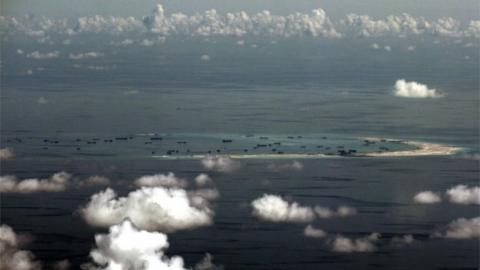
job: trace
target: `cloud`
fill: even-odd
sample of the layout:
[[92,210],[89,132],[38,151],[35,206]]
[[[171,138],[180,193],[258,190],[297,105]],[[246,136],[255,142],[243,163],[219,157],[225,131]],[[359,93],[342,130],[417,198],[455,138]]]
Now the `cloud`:
[[20,49],[17,49],[16,53],[17,51],[17,54],[22,55],[24,54],[24,51]]
[[403,37],[425,35],[436,37],[450,38],[473,37],[480,37],[478,21],[471,21],[467,27],[462,27],[460,22],[450,17],[429,21],[422,17],[417,18],[405,13],[399,15],[390,15],[383,19],[374,19],[367,15],[348,14],[345,19],[341,21],[344,27],[345,33],[352,36],[367,37]]
[[377,233],[373,233],[363,238],[352,239],[341,235],[336,236],[333,240],[331,245],[332,251],[345,253],[360,252],[372,252],[376,250],[375,242],[379,241],[380,236],[381,235]]
[[334,38],[342,37],[341,35],[334,27],[324,10],[320,9],[315,9],[309,14],[296,13],[284,16],[276,15],[272,15],[269,11],[265,11],[255,14],[249,14],[243,11],[232,13],[220,14],[214,9],[208,10],[202,13],[197,13],[191,16],[181,13],[176,13],[166,16],[163,6],[158,4],[151,15],[144,17],[143,21],[145,28],[154,33],[165,36],[170,35],[180,35],[210,37],[211,36],[244,36],[248,35],[257,36],[279,36],[283,37],[304,36]]
[[336,211],[330,209],[330,208],[320,206],[316,206],[315,205],[314,210],[318,217],[321,218],[326,219],[336,217],[344,217],[354,215],[357,213],[356,209],[351,207],[346,206],[342,206],[338,207]]
[[206,174],[203,174],[203,173],[199,175],[194,179],[197,186],[201,187],[212,183],[212,179]]
[[451,188],[446,191],[446,195],[448,199],[451,203],[464,204],[480,204],[480,187],[469,187],[465,185],[458,185],[456,186]]
[[311,225],[308,225],[304,230],[304,235],[308,237],[315,238],[323,238],[327,236],[327,233],[324,231],[320,229],[315,228]]
[[451,222],[444,228],[432,234],[433,237],[437,237],[457,239],[463,239],[480,238],[480,217],[475,218],[469,219],[464,218],[460,218]]
[[265,194],[261,197],[251,202],[253,209],[253,215],[261,219],[274,222],[308,222],[313,220],[318,217],[324,219],[338,217],[344,217],[356,214],[356,209],[346,206],[339,206],[336,211],[329,208],[316,205],[312,207],[308,206],[301,206],[296,202],[291,203],[283,199],[281,196],[268,194]]
[[96,248],[89,253],[94,263],[83,266],[89,270],[96,270],[103,269],[108,270],[119,269],[142,270],[153,270],[162,269],[181,270],[185,269],[183,260],[180,256],[175,256],[168,258],[165,253],[169,246],[167,235],[157,232],[151,232],[140,230],[129,220],[123,220],[120,224],[110,227],[108,234],[99,234],[95,235]]
[[240,166],[239,162],[236,161],[232,159],[228,156],[222,155],[208,155],[201,159],[201,161],[202,165],[207,169],[209,170],[223,172],[232,172],[238,169]]
[[31,58],[40,60],[58,58],[60,55],[61,54],[57,51],[49,52],[45,53],[41,53],[38,51],[34,51],[34,52],[27,54],[27,58]]
[[135,180],[135,185],[139,187],[145,186],[148,187],[171,187],[182,188],[187,186],[189,184],[185,180],[177,177],[171,172],[167,174],[159,174],[143,176]]
[[409,235],[404,235],[401,237],[396,236],[391,239],[391,245],[398,248],[413,244],[415,241],[413,235],[407,234]]
[[156,42],[147,39],[143,39],[140,43],[142,46],[149,47],[154,45],[155,43]]
[[[463,204],[480,204],[480,187],[469,187],[465,185],[458,185],[449,189],[445,192],[445,196],[450,203]],[[442,198],[438,194],[431,191],[424,191],[415,195],[414,200],[415,202],[429,204],[441,202]]]
[[0,149],[0,160],[6,160],[10,159],[14,157],[14,152],[12,148],[4,148]]
[[69,58],[73,60],[79,60],[83,59],[96,58],[103,57],[104,55],[103,53],[99,52],[95,52],[91,51],[93,52],[80,53],[76,54],[71,53],[69,54]]
[[203,61],[209,61],[210,60],[210,56],[206,54],[203,55],[199,58]]
[[0,22],[9,35],[16,34],[23,34],[41,43],[52,44],[51,36],[63,35],[68,37],[85,33],[103,35],[108,34],[114,36],[131,33],[140,34],[152,33],[162,37],[170,36],[195,37],[241,37],[248,36],[270,38],[278,37],[289,38],[296,38],[300,37],[336,39],[343,37],[358,37],[367,38],[390,37],[398,37],[402,38],[423,36],[456,39],[475,39],[480,37],[480,20],[472,20],[465,24],[451,17],[442,18],[435,20],[428,20],[422,17],[415,17],[405,13],[398,15],[389,15],[384,18],[375,19],[367,15],[349,14],[344,18],[336,22],[332,21],[324,10],[319,8],[303,13],[297,12],[285,15],[276,15],[267,10],[256,13],[248,13],[244,11],[220,13],[213,9],[189,15],[181,12],[167,14],[162,5],[157,4],[152,13],[140,19],[132,17],[101,16],[97,15],[89,17],[69,18],[54,18],[30,16],[17,17],[7,16],[0,17]]
[[134,44],[134,41],[131,39],[124,39],[121,43],[120,41],[120,45],[123,46],[128,46]]
[[77,183],[79,184],[76,184],[80,187],[84,187],[101,186],[106,186],[110,185],[111,181],[107,178],[102,176],[93,176],[89,177],[85,180]]
[[414,81],[408,82],[402,79],[396,81],[395,86],[395,96],[409,98],[435,98],[443,96],[437,93],[436,89],[430,89],[424,84],[419,83]]
[[53,266],[53,270],[66,270],[71,269],[71,265],[70,261],[69,261],[65,259],[54,263]]
[[72,188],[88,187],[102,185],[107,185],[111,182],[107,178],[99,176],[92,176],[83,181],[76,179],[70,174],[65,172],[54,173],[50,178],[42,179],[33,178],[21,180],[14,176],[0,176],[0,193],[19,193],[26,194],[38,192],[60,192]]
[[432,204],[441,202],[441,200],[440,196],[435,193],[431,191],[422,191],[424,192],[417,193],[413,198],[416,203],[428,204]]
[[207,253],[205,257],[198,263],[194,266],[193,270],[222,270],[225,268],[222,266],[218,266],[213,263],[213,257],[211,254]]
[[144,187],[135,191],[131,192],[125,197],[121,197],[117,198],[117,195],[112,189],[108,188],[104,191],[94,194],[86,206],[80,209],[82,215],[88,224],[96,226],[105,227],[120,223],[124,219],[128,218],[138,227],[142,229],[170,232],[178,230],[190,229],[211,224],[214,213],[206,199],[196,194],[190,194],[186,191],[181,189],[158,187]]
[[43,105],[48,103],[48,101],[45,97],[41,97],[37,99],[37,104]]
[[31,179],[19,180],[14,176],[0,176],[0,192],[14,192],[23,193],[46,192],[58,192],[66,190],[73,176],[65,172],[60,172],[53,175],[47,179],[39,179],[33,178]]
[[300,206],[297,202],[289,203],[279,196],[275,195],[268,194],[264,194],[262,197],[252,201],[251,205],[253,208],[253,215],[261,219],[274,222],[309,222],[315,219],[315,214],[311,207]]
[[0,269],[5,270],[41,270],[41,264],[37,261],[35,261],[35,256],[29,251],[19,249],[23,241],[25,241],[25,237],[20,236],[15,233],[12,228],[4,224],[0,226]]
[[295,161],[290,162],[292,163],[276,164],[270,164],[268,167],[269,170],[276,171],[289,171],[287,170],[299,171],[303,170],[303,165],[301,162]]
[[391,50],[391,47],[389,45],[385,45],[387,46],[384,46],[384,50],[388,52],[392,51]]

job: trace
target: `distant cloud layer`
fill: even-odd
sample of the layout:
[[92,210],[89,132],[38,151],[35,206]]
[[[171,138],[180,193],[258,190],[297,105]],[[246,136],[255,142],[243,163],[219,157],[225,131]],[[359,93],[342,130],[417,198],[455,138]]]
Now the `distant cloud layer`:
[[436,89],[431,89],[427,87],[427,85],[413,81],[409,82],[404,80],[405,79],[401,79],[396,81],[395,86],[395,95],[399,97],[410,98],[435,98],[443,96],[437,93]]
[[[37,18],[33,16],[15,17],[0,16],[0,24],[11,31],[7,33],[21,33],[36,39],[41,43],[52,44],[51,35],[58,34],[69,36],[81,33],[108,34],[116,35],[127,33],[149,32],[162,36],[180,36],[205,37],[226,36],[241,37],[245,36],[282,37],[286,38],[299,37],[327,38],[334,39],[344,37],[403,37],[424,35],[447,38],[480,38],[480,20],[473,20],[463,26],[458,20],[450,17],[433,20],[428,20],[422,17],[414,17],[408,14],[392,15],[382,19],[375,19],[367,15],[350,14],[336,23],[331,20],[325,10],[319,8],[306,13],[298,12],[286,15],[275,15],[267,10],[257,13],[250,14],[245,11],[220,13],[213,9],[189,15],[182,13],[167,14],[161,4],[157,4],[152,13],[142,18],[106,16],[81,17],[76,19],[58,19],[42,17]],[[137,43],[146,46],[154,45],[154,41],[146,40]],[[124,39],[122,45],[130,45],[134,43],[132,39]]]

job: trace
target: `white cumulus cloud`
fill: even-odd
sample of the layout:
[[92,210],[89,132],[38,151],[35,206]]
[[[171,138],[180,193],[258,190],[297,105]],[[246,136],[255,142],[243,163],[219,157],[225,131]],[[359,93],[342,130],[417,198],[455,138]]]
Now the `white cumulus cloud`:
[[341,235],[337,235],[333,240],[331,245],[332,251],[345,253],[360,252],[372,252],[376,250],[375,243],[380,239],[380,234],[376,233],[373,233],[365,237],[353,239]]
[[12,228],[4,224],[0,226],[0,269],[5,270],[41,270],[41,264],[37,261],[35,261],[35,256],[29,251],[19,249],[21,248],[22,240],[25,241],[25,239],[15,233]]
[[432,204],[441,202],[441,197],[437,194],[431,191],[423,191],[421,192],[416,194],[413,199],[417,203],[428,204]]
[[20,180],[15,176],[0,176],[0,193],[21,193],[26,194],[38,192],[60,192],[68,189],[104,185],[110,184],[110,179],[100,176],[93,176],[81,181],[75,178],[70,174],[66,172],[58,172],[49,177],[44,179],[32,178]]
[[10,159],[14,157],[14,152],[12,148],[4,148],[0,149],[0,160],[6,160]]
[[160,269],[169,270],[185,270],[184,263],[182,257],[176,256],[168,258],[165,253],[169,246],[167,235],[157,232],[151,232],[140,230],[134,226],[130,220],[123,220],[120,224],[110,227],[108,234],[99,234],[95,235],[96,248],[89,253],[94,263],[84,265],[84,268],[91,270],[98,270],[102,269],[107,270],[156,270]]
[[468,219],[464,218],[460,218],[451,222],[444,228],[438,231],[433,234],[434,237],[439,237],[457,239],[463,239],[480,238],[480,216],[475,218]]
[[465,185],[458,185],[451,188],[446,191],[446,197],[447,195],[449,201],[453,203],[462,204],[480,204],[480,187],[476,186],[477,187],[469,187]]
[[296,201],[291,203],[285,200],[280,196],[268,194],[264,194],[262,197],[252,201],[251,205],[253,208],[253,215],[261,219],[274,222],[308,222],[312,221],[315,217],[315,213],[311,207],[303,206],[299,205]]
[[207,169],[209,170],[223,172],[231,172],[237,170],[240,166],[239,162],[236,161],[225,155],[208,155],[201,159],[201,161],[202,165]]
[[0,176],[0,193],[3,192],[31,193],[36,192],[58,192],[66,190],[71,183],[72,175],[65,172],[60,172],[53,175],[47,179],[38,179],[34,178],[22,180],[17,179],[15,176]]
[[395,96],[407,98],[434,98],[441,97],[441,94],[437,93],[436,89],[430,89],[427,85],[412,81],[409,82],[402,79],[396,81],[394,88],[395,88],[395,93],[394,91]]
[[308,237],[315,238],[323,238],[327,236],[327,233],[324,231],[320,229],[318,229],[312,226],[313,225],[308,225],[304,230],[304,235]]
[[94,226],[107,227],[118,223],[127,218],[131,220],[135,225],[142,229],[153,230],[157,230],[167,232],[210,225],[213,221],[214,212],[210,207],[208,201],[203,197],[194,194],[190,194],[185,190],[181,189],[158,187],[144,187],[135,191],[131,192],[125,197],[117,197],[117,195],[112,189],[108,188],[104,191],[94,194],[86,206],[79,210],[87,223]]
[[187,186],[188,184],[186,180],[176,177],[174,173],[171,172],[167,174],[161,174],[149,175],[143,176],[135,180],[135,185],[140,187],[144,186],[149,187],[173,187],[182,188]]

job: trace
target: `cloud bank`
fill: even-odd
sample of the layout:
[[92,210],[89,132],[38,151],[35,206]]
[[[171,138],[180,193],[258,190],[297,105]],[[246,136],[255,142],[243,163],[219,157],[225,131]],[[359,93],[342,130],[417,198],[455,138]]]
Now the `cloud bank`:
[[[211,37],[240,37],[249,36],[273,38],[293,38],[302,37],[335,39],[346,37],[376,38],[381,37],[411,37],[426,36],[455,39],[474,39],[480,37],[480,20],[473,20],[465,24],[451,17],[428,20],[422,17],[415,17],[405,13],[400,15],[390,15],[384,18],[375,19],[367,15],[349,14],[337,22],[331,20],[325,10],[318,8],[306,13],[297,12],[286,15],[276,15],[267,10],[256,13],[248,13],[244,11],[220,13],[213,9],[189,15],[181,12],[167,14],[161,4],[157,4],[150,14],[142,18],[110,16],[102,16],[80,17],[75,19],[69,18],[55,18],[28,16],[18,17],[0,16],[0,23],[8,34],[20,33],[33,38],[41,43],[52,44],[51,35],[63,35],[68,37],[84,33],[95,34],[108,34],[116,36],[128,33],[152,33],[162,37],[168,36]],[[130,39],[124,39],[124,45],[131,45]],[[135,43],[149,46],[141,41]]]
[[149,230],[158,230],[164,232],[171,232],[186,229],[190,229],[211,224],[214,213],[210,207],[208,200],[197,194],[189,194],[186,190],[173,188],[155,187],[144,187],[135,191],[131,192],[125,197],[121,197],[117,198],[117,195],[112,189],[108,188],[104,191],[94,194],[86,206],[80,209],[80,212],[88,224],[101,227],[108,227],[119,223],[126,218],[130,219],[138,228]]
[[443,96],[437,93],[436,89],[428,89],[427,85],[423,84],[413,81],[409,82],[404,80],[405,79],[401,79],[396,81],[394,88],[395,88],[395,93],[394,91],[395,96],[407,98],[437,98]]

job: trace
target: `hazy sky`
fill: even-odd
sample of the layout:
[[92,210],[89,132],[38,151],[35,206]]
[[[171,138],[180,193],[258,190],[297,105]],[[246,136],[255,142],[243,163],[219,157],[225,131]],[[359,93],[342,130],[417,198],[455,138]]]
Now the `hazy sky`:
[[297,11],[304,12],[320,7],[326,10],[333,19],[341,17],[348,13],[367,14],[373,16],[383,17],[390,14],[399,14],[405,12],[415,16],[424,16],[428,18],[436,18],[448,16],[464,21],[479,18],[480,10],[479,11],[480,1],[476,0],[404,0],[400,1],[394,0],[342,0],[338,1],[316,0],[299,0],[295,1],[283,0],[167,0],[160,1],[155,0],[41,0],[2,0],[2,15],[18,15],[28,13],[40,15],[67,17],[72,16],[86,16],[98,14],[103,15],[134,16],[139,17],[149,14],[156,3],[161,3],[165,8],[167,13],[176,12],[192,13],[196,11],[202,11],[213,8],[219,11],[239,11],[256,12],[267,9],[276,14],[285,14]]

